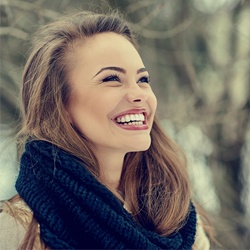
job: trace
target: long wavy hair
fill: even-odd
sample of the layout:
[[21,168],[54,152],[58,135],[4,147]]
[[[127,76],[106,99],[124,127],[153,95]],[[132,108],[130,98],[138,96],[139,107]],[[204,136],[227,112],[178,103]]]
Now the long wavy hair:
[[[89,37],[106,32],[113,32],[123,36],[137,48],[137,44],[134,34],[126,21],[116,11],[109,14],[97,14],[90,12],[78,12],[64,17],[45,26],[37,33],[33,42],[33,49],[29,57],[24,70],[22,83],[23,119],[23,125],[19,134],[20,138],[31,138],[50,142],[77,157],[98,180],[99,176],[99,165],[92,147],[91,141],[78,133],[71,125],[66,113],[66,108],[71,92],[69,73],[79,46]],[[155,117],[151,132],[151,145],[147,151],[127,153],[124,160],[123,169],[118,192],[111,190],[120,199],[125,201],[136,221],[144,227],[165,236],[175,232],[181,228],[189,212],[190,199],[191,195],[186,165],[186,159],[180,148],[164,133]]]

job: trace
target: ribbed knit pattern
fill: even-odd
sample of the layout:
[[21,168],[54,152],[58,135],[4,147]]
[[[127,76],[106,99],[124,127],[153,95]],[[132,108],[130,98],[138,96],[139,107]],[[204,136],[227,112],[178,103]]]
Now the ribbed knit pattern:
[[16,189],[20,195],[30,207],[34,213],[34,215],[40,225],[41,237],[46,244],[52,249],[160,249],[191,249],[194,242],[196,227],[196,212],[192,203],[186,225],[177,233],[169,237],[164,237],[143,228],[135,222],[132,216],[123,207],[119,201],[107,188],[94,178],[92,174],[74,157],[57,147],[49,143],[42,141],[27,142],[25,151],[22,156],[21,160],[20,171],[16,184]]

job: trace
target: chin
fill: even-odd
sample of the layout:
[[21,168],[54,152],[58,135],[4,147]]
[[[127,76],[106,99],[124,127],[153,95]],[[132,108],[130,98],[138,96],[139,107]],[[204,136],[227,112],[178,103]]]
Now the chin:
[[143,141],[145,142],[134,143],[137,145],[133,145],[133,147],[127,152],[137,152],[144,151],[148,150],[151,144],[151,139],[147,140]]

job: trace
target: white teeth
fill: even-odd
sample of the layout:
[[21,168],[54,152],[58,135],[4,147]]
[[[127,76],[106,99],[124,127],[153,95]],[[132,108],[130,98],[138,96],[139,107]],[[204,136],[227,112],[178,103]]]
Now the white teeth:
[[125,125],[143,125],[143,122],[141,121],[137,122],[133,122],[125,123]]
[[130,120],[133,121],[137,120],[136,119],[135,115],[131,114],[130,116]]
[[145,118],[143,114],[139,114],[140,118],[140,120],[145,121]]
[[126,122],[129,122],[130,121],[130,117],[131,116],[127,115],[125,117]]
[[140,121],[141,120],[140,117],[141,113],[140,115],[136,114],[135,115],[135,119],[136,121]]
[[124,116],[119,116],[121,117],[116,118],[116,120],[118,123],[122,123],[126,125],[143,125],[143,121],[145,121],[145,118],[143,114],[142,113],[140,114],[129,114],[128,116],[128,114]]

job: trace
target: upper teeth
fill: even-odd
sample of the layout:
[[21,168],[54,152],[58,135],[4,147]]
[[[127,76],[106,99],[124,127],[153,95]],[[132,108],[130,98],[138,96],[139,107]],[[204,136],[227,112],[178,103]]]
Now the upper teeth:
[[116,119],[118,123],[119,122],[127,122],[140,121],[138,122],[142,121],[141,122],[145,121],[145,118],[143,114],[126,114],[128,115],[121,116]]

